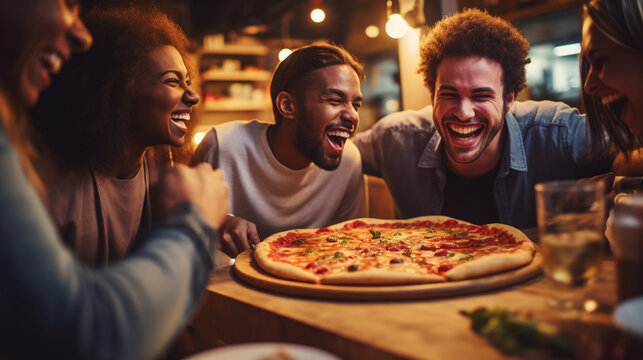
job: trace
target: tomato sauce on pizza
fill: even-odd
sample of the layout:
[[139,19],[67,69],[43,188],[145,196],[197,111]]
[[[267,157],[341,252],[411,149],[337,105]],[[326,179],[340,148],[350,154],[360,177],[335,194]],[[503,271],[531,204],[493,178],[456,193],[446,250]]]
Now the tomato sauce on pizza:
[[480,226],[442,216],[428,216],[406,220],[358,219],[318,229],[301,229],[282,232],[268,237],[255,248],[255,257],[260,267],[271,274],[290,279],[315,283],[364,285],[373,284],[405,284],[456,281],[495,273],[528,264],[533,259],[534,245],[523,233],[512,227],[501,224],[492,224]]

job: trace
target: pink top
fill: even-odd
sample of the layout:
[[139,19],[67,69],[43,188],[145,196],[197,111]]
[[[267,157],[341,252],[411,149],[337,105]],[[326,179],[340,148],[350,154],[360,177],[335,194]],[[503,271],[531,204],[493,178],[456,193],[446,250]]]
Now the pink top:
[[139,230],[148,230],[151,224],[151,212],[149,204],[149,178],[147,161],[144,161],[138,173],[131,179],[116,179],[101,174],[87,167],[77,169],[50,166],[46,169],[39,170],[47,191],[49,208],[61,233],[64,242],[68,245],[81,261],[89,265],[99,266],[122,258],[133,246]]

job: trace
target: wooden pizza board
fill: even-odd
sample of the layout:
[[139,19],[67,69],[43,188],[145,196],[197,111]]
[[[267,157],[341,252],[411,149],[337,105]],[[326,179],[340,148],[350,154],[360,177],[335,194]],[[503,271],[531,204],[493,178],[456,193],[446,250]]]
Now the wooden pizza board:
[[253,250],[246,250],[236,257],[234,267],[236,275],[242,280],[259,288],[275,292],[306,297],[347,300],[392,300],[432,298],[481,292],[504,287],[525,281],[542,273],[542,255],[537,251],[532,262],[524,266],[503,272],[467,280],[438,283],[403,285],[332,285],[308,283],[285,279],[274,276],[261,269],[254,258]]

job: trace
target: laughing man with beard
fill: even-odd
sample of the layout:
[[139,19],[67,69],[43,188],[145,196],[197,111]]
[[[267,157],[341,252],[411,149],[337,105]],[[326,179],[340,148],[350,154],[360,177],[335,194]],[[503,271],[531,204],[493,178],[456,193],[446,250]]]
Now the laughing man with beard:
[[536,226],[534,187],[536,183],[556,180],[585,178],[610,171],[610,158],[600,154],[588,159],[590,146],[585,117],[563,103],[547,101],[515,101],[516,94],[525,87],[525,66],[528,62],[529,43],[509,22],[478,10],[470,9],[438,22],[422,42],[420,70],[431,95],[432,105],[417,111],[405,111],[391,115],[381,120],[370,130],[357,136],[354,141],[362,154],[365,173],[385,178],[393,197],[398,217],[407,218],[425,215],[445,215],[479,224],[499,222],[523,228]]
[[279,64],[273,76],[270,88],[275,124],[269,124],[256,121],[231,122],[216,126],[208,133],[196,151],[191,163],[206,162],[223,169],[230,188],[230,207],[232,214],[220,230],[222,251],[233,256],[270,235],[288,229],[321,227],[346,220],[365,216],[366,211],[360,154],[354,144],[348,139],[356,129],[358,121],[358,110],[362,102],[360,80],[363,76],[362,67],[350,54],[340,47],[329,45],[313,45],[298,48]]

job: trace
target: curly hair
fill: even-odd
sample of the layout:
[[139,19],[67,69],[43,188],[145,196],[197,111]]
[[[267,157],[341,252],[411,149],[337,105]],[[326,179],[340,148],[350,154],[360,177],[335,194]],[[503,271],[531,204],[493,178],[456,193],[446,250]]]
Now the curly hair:
[[43,93],[32,114],[34,126],[48,149],[61,157],[77,163],[111,164],[116,150],[136,135],[135,112],[138,100],[137,87],[148,63],[148,54],[155,49],[165,45],[173,46],[178,50],[190,70],[187,54],[188,39],[179,26],[162,13],[152,9],[131,8],[93,9],[85,15],[85,22],[94,39],[94,46],[87,52],[76,56],[65,66],[52,86]]
[[503,69],[503,80],[505,94],[512,92],[517,93],[525,87],[525,65],[531,62],[528,57],[529,49],[529,43],[519,32],[515,27],[505,20],[476,9],[467,9],[459,13],[437,22],[423,40],[420,49],[420,65],[417,73],[423,73],[425,84],[433,96],[438,64],[446,57],[453,56],[480,56],[497,61]]
[[[597,0],[591,0],[583,6],[584,16],[592,19],[599,30],[608,38],[615,43],[636,53],[643,54],[643,8],[639,0],[621,0],[617,1]],[[617,151],[623,152],[629,160],[631,150],[636,149],[643,145],[643,136],[632,133],[628,125],[621,121],[619,111],[611,105],[603,105],[599,97],[586,92],[581,85],[582,101],[586,110],[592,142],[592,154],[597,155],[610,150],[612,144]],[[585,84],[589,71],[589,64],[584,55],[580,57],[581,76],[581,84]],[[641,79],[632,79],[632,81],[641,81]]]

